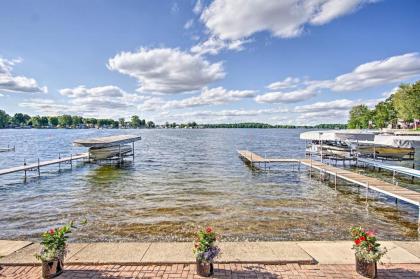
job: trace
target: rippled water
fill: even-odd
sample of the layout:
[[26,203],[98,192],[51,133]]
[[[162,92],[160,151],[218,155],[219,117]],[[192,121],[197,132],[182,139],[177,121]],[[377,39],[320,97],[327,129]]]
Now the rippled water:
[[367,207],[363,189],[341,182],[336,192],[332,186],[309,177],[308,172],[291,165],[275,166],[268,172],[253,171],[238,158],[236,149],[248,149],[269,157],[301,158],[304,154],[304,143],[298,139],[302,129],[215,129],[191,130],[0,130],[0,147],[16,144],[16,152],[0,153],[0,168],[22,165],[25,159],[29,162],[35,162],[38,157],[42,160],[57,158],[60,151],[62,155],[86,151],[82,148],[71,146],[73,139],[116,134],[135,134],[144,137],[136,146],[134,163],[130,161],[121,167],[79,163],[72,168],[63,165],[60,173],[57,165],[42,169],[41,178],[35,173],[29,173],[30,177],[24,184],[22,172],[0,177],[0,238],[15,239],[36,239],[41,232],[52,226],[60,225],[67,220],[88,218],[88,224],[73,234],[74,241],[190,240],[196,226],[213,225],[226,240],[295,240],[348,239],[348,226],[360,224],[377,229],[380,236],[386,239],[417,240],[417,208],[402,202],[396,205],[394,201],[376,193],[370,193]]

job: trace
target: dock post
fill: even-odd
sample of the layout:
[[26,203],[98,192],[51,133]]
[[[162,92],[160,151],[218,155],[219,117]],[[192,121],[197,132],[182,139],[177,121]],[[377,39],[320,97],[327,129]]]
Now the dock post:
[[310,179],[312,176],[312,153],[310,153]]
[[420,233],[420,205],[419,207],[418,214],[419,212],[418,217],[418,233]]
[[133,162],[135,157],[134,152],[134,142],[132,142],[132,154]]
[[365,197],[366,203],[366,207],[368,204],[368,196],[369,186],[369,182],[367,182],[366,187],[366,193]]
[[337,190],[337,172],[335,172],[334,180],[335,186],[335,190]]
[[396,174],[394,169],[393,174],[393,178],[392,179],[394,185],[395,183],[395,174]]
[[61,156],[59,152],[59,164],[58,162],[59,166],[59,173],[61,170]]
[[38,157],[38,177],[40,177],[40,161]]
[[[25,168],[24,173],[24,179],[26,182],[27,176],[27,171]],[[28,165],[26,163],[26,159],[24,159],[24,166]]]

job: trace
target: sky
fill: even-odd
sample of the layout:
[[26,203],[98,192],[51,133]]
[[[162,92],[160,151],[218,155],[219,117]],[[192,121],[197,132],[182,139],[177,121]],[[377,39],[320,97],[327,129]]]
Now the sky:
[[66,114],[115,119],[136,115],[159,124],[170,122],[227,123],[252,122],[305,125],[324,123],[346,123],[351,106],[362,104],[372,107],[392,94],[401,83],[409,83],[420,79],[420,1],[416,0],[211,0],[166,0],[84,1],[41,0],[37,1],[5,0],[0,2],[0,108],[10,114],[21,112],[33,115],[55,115]]

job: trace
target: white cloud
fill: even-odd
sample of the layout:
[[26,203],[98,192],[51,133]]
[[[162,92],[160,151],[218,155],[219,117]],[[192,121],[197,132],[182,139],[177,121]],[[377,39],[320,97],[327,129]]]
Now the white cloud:
[[352,12],[359,7],[366,3],[374,2],[370,0],[286,0],[279,1],[258,0],[214,0],[208,7],[204,9],[201,15],[201,19],[212,34],[224,39],[229,39],[234,40],[248,37],[257,32],[264,31],[270,31],[275,37],[287,38],[299,36],[303,32],[305,25],[310,24],[315,25],[319,25],[327,23],[336,18]]
[[391,83],[402,82],[410,78],[420,76],[420,57],[419,53],[410,53],[391,57],[386,59],[369,62],[356,67],[352,72],[340,75],[333,79],[327,80],[300,81],[299,79],[289,77],[284,80],[272,83],[267,86],[269,89],[282,88],[289,89],[297,87],[302,88],[287,92],[272,92],[257,96],[256,99],[257,102],[276,103],[299,102],[315,96],[321,89],[327,89],[334,92],[351,91],[357,91]]
[[110,85],[105,86],[89,88],[84,86],[80,86],[73,88],[67,88],[59,90],[60,94],[69,98],[69,99],[59,102],[49,99],[28,99],[18,105],[22,107],[30,108],[42,114],[58,115],[66,113],[69,114],[75,114],[90,117],[102,117],[106,118],[115,117],[126,116],[137,112],[137,105],[150,97],[125,92],[125,91],[116,86]]
[[82,97],[108,97],[112,98],[113,97],[122,97],[122,96],[127,93],[125,92],[118,87],[109,85],[109,86],[96,87],[92,88],[86,88],[86,87],[82,85],[75,88],[67,88],[59,90],[60,94],[69,97],[73,98]]
[[209,54],[214,55],[218,54],[221,50],[226,49],[238,51],[240,51],[244,49],[243,45],[252,41],[250,40],[222,40],[212,36],[206,40],[195,45],[189,50],[193,53],[195,53],[200,55]]
[[8,60],[0,57],[0,91],[14,93],[45,93],[48,91],[47,87],[40,87],[35,79],[22,76],[13,75],[12,72],[14,65],[22,62],[24,60],[20,59]]
[[210,83],[225,77],[222,62],[212,63],[199,56],[189,54],[176,49],[165,48],[147,49],[143,48],[136,52],[122,52],[108,60],[108,68],[133,77],[137,79],[140,85],[139,91],[146,92],[170,94],[198,90]]
[[395,87],[389,91],[385,92],[382,93],[382,95],[385,99],[389,98],[389,97],[397,92],[399,88],[399,86],[397,86]]
[[195,14],[199,14],[201,12],[203,8],[203,4],[202,4],[201,0],[197,0],[194,6],[193,11]]
[[187,21],[184,25],[184,29],[188,29],[187,30],[191,28],[192,26],[193,28],[194,23],[194,19],[191,19]]
[[257,102],[262,103],[294,103],[306,100],[315,96],[316,96],[316,92],[311,88],[307,88],[305,89],[288,92],[272,92],[261,95],[258,95],[255,99]]
[[284,79],[285,80],[275,82],[268,85],[267,88],[271,90],[280,90],[293,88],[297,87],[300,83],[302,81],[298,78],[288,77]]
[[363,64],[354,69],[352,72],[338,76],[331,82],[330,89],[334,91],[354,91],[389,83],[402,81],[412,77],[420,75],[420,57],[419,53],[407,53],[407,54],[390,57],[383,60],[379,60]]
[[204,87],[199,95],[179,100],[166,101],[161,98],[154,98],[147,100],[142,104],[138,108],[142,110],[157,110],[161,109],[165,110],[174,109],[188,108],[209,105],[216,105],[229,103],[233,102],[238,101],[245,98],[251,98],[255,96],[255,91],[249,90],[227,90],[222,87],[210,88]]
[[312,112],[323,112],[331,110],[331,109],[336,110],[347,110],[351,109],[352,106],[356,105],[355,101],[347,99],[341,99],[332,101],[324,102],[317,102],[312,104],[301,106],[296,106],[295,109],[296,112],[305,112],[303,113]]
[[201,95],[188,98],[181,100],[175,100],[167,102],[163,107],[164,109],[181,108],[194,107],[198,106],[211,105],[223,104],[232,102],[240,100],[244,98],[250,98],[255,96],[254,91],[248,90],[227,90],[222,87],[218,87],[210,89],[206,87],[202,90]]
[[289,111],[288,110],[283,108],[279,108],[275,109],[270,109],[248,110],[240,109],[236,110],[232,110],[210,111],[197,111],[178,114],[175,115],[179,116],[203,116],[207,117],[210,116],[234,117],[249,116],[255,116],[269,114],[285,113]]

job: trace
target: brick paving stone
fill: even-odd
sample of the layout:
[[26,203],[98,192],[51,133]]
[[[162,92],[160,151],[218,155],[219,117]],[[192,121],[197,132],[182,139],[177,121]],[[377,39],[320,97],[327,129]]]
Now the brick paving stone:
[[[362,278],[355,271],[354,265],[300,265],[296,264],[276,265],[252,264],[215,264],[215,274],[214,278],[239,279],[264,279],[275,278],[298,279],[318,278],[329,279]],[[175,279],[181,278],[194,279],[202,279],[203,277],[197,275],[195,270],[196,266],[193,264],[170,264],[168,265],[69,265],[65,266],[65,272],[57,278],[91,279],[110,278],[145,278],[152,279],[156,278]],[[379,278],[420,278],[420,264],[385,264],[378,267]],[[3,266],[0,270],[0,279],[7,279],[11,278],[22,279],[31,279],[40,278],[41,270],[41,266]]]

